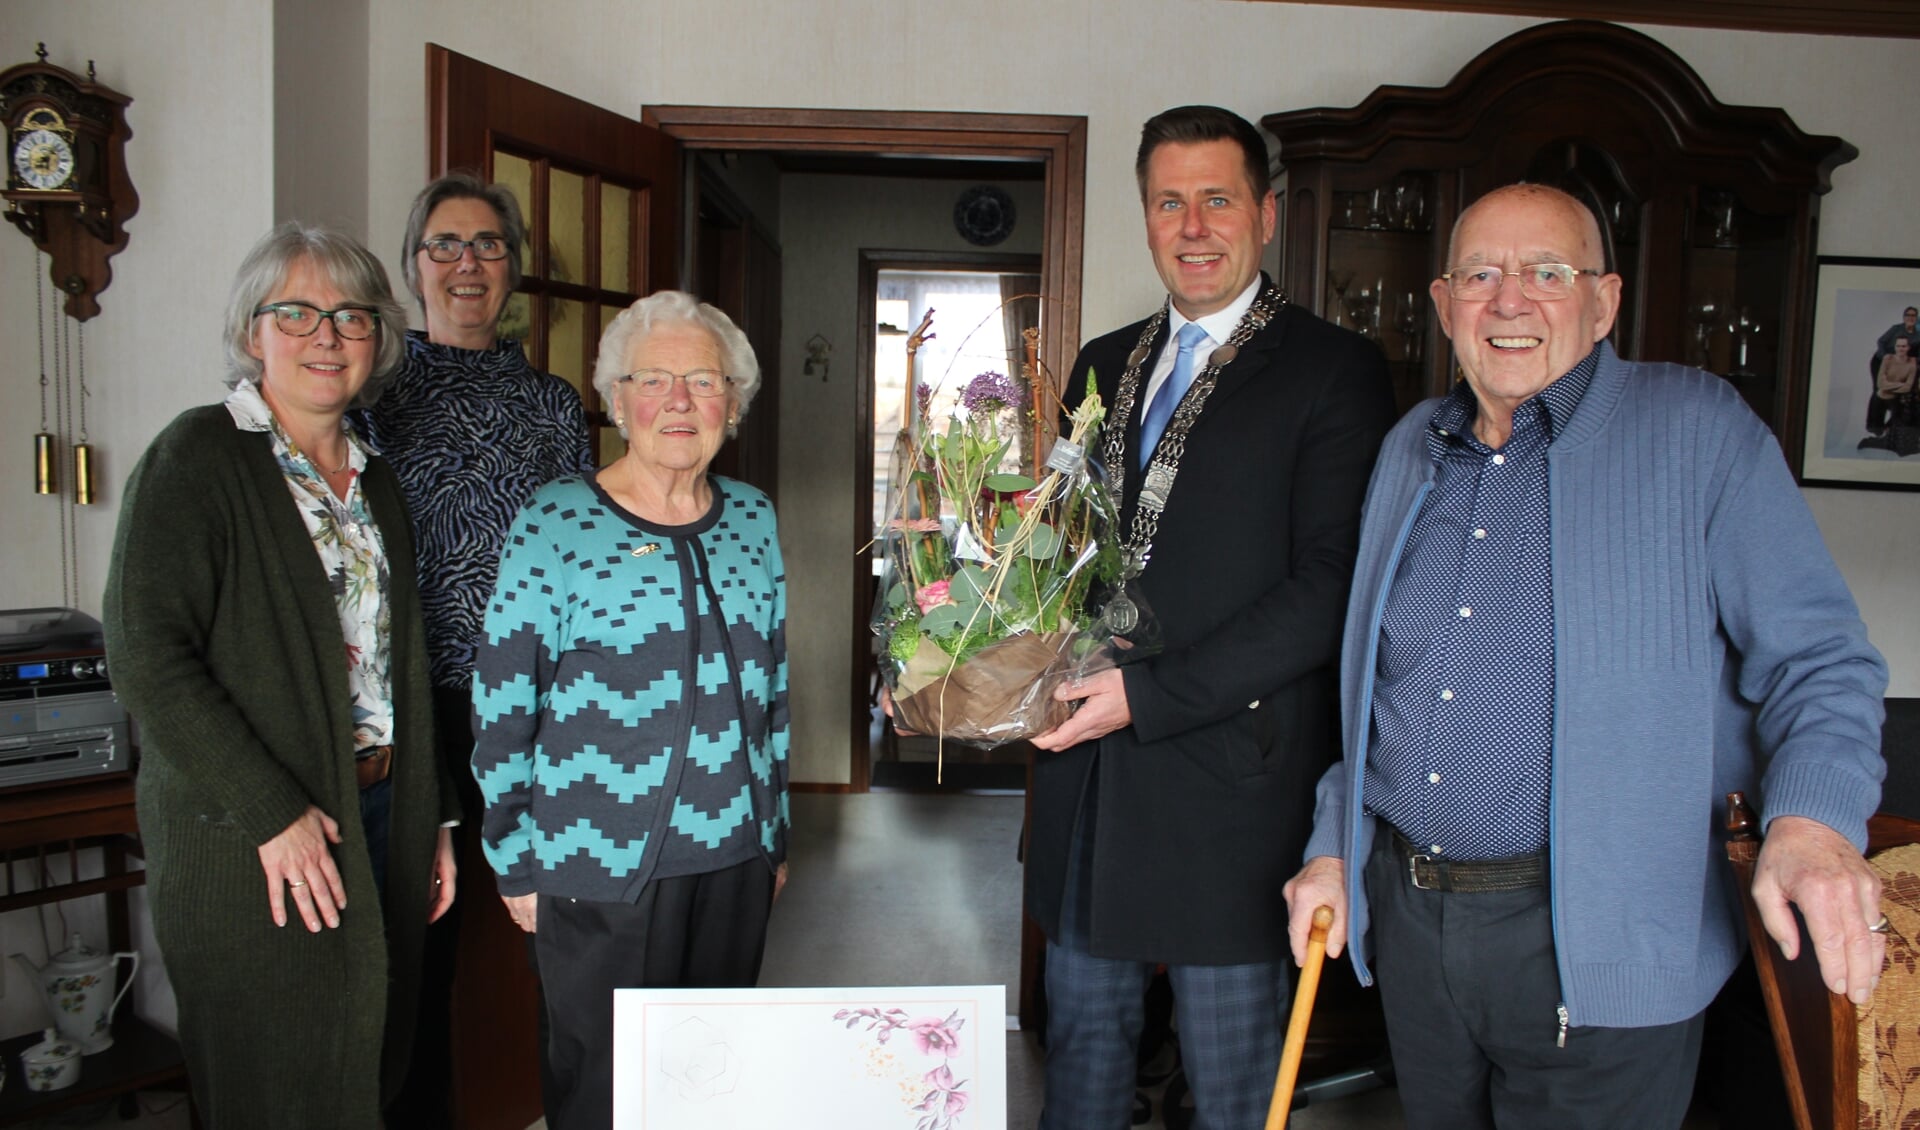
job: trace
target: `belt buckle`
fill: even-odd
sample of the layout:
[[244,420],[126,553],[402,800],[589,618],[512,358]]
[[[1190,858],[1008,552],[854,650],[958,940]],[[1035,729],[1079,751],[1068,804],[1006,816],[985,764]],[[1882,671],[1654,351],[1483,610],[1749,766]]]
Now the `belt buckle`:
[[1431,863],[1434,858],[1430,855],[1421,853],[1409,854],[1408,861],[1409,879],[1414,888],[1424,890],[1437,890],[1439,887],[1430,887],[1422,883],[1419,874],[1419,865],[1423,862]]

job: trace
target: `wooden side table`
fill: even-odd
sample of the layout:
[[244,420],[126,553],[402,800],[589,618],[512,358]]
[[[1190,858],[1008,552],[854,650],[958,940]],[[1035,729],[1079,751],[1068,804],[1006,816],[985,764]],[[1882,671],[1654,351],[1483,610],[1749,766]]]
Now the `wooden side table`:
[[[145,871],[127,869],[128,856],[140,854],[132,772],[100,777],[0,790],[0,855],[7,863],[0,913],[95,895],[106,896],[109,951],[132,949],[127,890],[145,884]],[[0,1043],[0,1053],[7,1061],[9,1079],[0,1093],[0,1127],[120,1097],[122,1116],[130,1116],[136,1090],[151,1088],[187,1088],[187,1072],[179,1043],[135,1016],[125,1001],[113,1024],[114,1046],[83,1058],[79,1083],[65,1090],[41,1093],[28,1090],[21,1077],[17,1053],[41,1040],[38,1031]],[[76,875],[79,851],[96,846],[103,851],[103,876],[23,891],[13,888],[13,863],[59,853],[68,855],[70,875]]]

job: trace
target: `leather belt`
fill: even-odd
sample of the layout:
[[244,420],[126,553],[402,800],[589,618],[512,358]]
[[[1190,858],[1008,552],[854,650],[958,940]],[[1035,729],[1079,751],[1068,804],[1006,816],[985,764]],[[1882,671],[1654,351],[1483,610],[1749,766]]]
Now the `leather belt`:
[[356,775],[359,788],[364,790],[387,780],[391,773],[393,748],[391,745],[383,745],[369,750],[357,752],[355,760]]
[[1521,890],[1545,885],[1547,881],[1547,854],[1543,852],[1527,855],[1484,860],[1448,860],[1420,850],[1395,829],[1393,836],[1394,849],[1406,860],[1409,879],[1415,888],[1442,892],[1475,893]]

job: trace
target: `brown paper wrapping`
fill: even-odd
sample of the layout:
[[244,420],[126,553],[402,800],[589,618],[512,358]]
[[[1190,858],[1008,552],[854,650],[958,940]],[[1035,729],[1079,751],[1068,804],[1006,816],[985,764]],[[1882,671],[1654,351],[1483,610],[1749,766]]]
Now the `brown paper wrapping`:
[[908,730],[952,740],[992,745],[1030,737],[1056,727],[1071,716],[1072,704],[1055,700],[1051,693],[1067,667],[1066,651],[1074,633],[1063,631],[1045,634],[1025,633],[991,644],[960,665],[914,693],[895,700],[899,725]]

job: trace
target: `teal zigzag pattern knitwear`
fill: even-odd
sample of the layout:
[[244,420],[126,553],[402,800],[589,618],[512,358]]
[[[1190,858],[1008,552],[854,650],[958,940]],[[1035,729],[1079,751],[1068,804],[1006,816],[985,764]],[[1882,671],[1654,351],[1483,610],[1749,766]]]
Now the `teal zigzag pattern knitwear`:
[[633,902],[650,879],[718,870],[760,856],[774,867],[786,857],[788,730],[785,648],[785,579],[772,506],[761,491],[714,476],[714,505],[699,521],[682,527],[650,524],[623,509],[590,481],[571,476],[542,487],[522,510],[506,540],[497,583],[478,644],[473,691],[476,742],[472,767],[486,802],[482,838],[502,894]]

